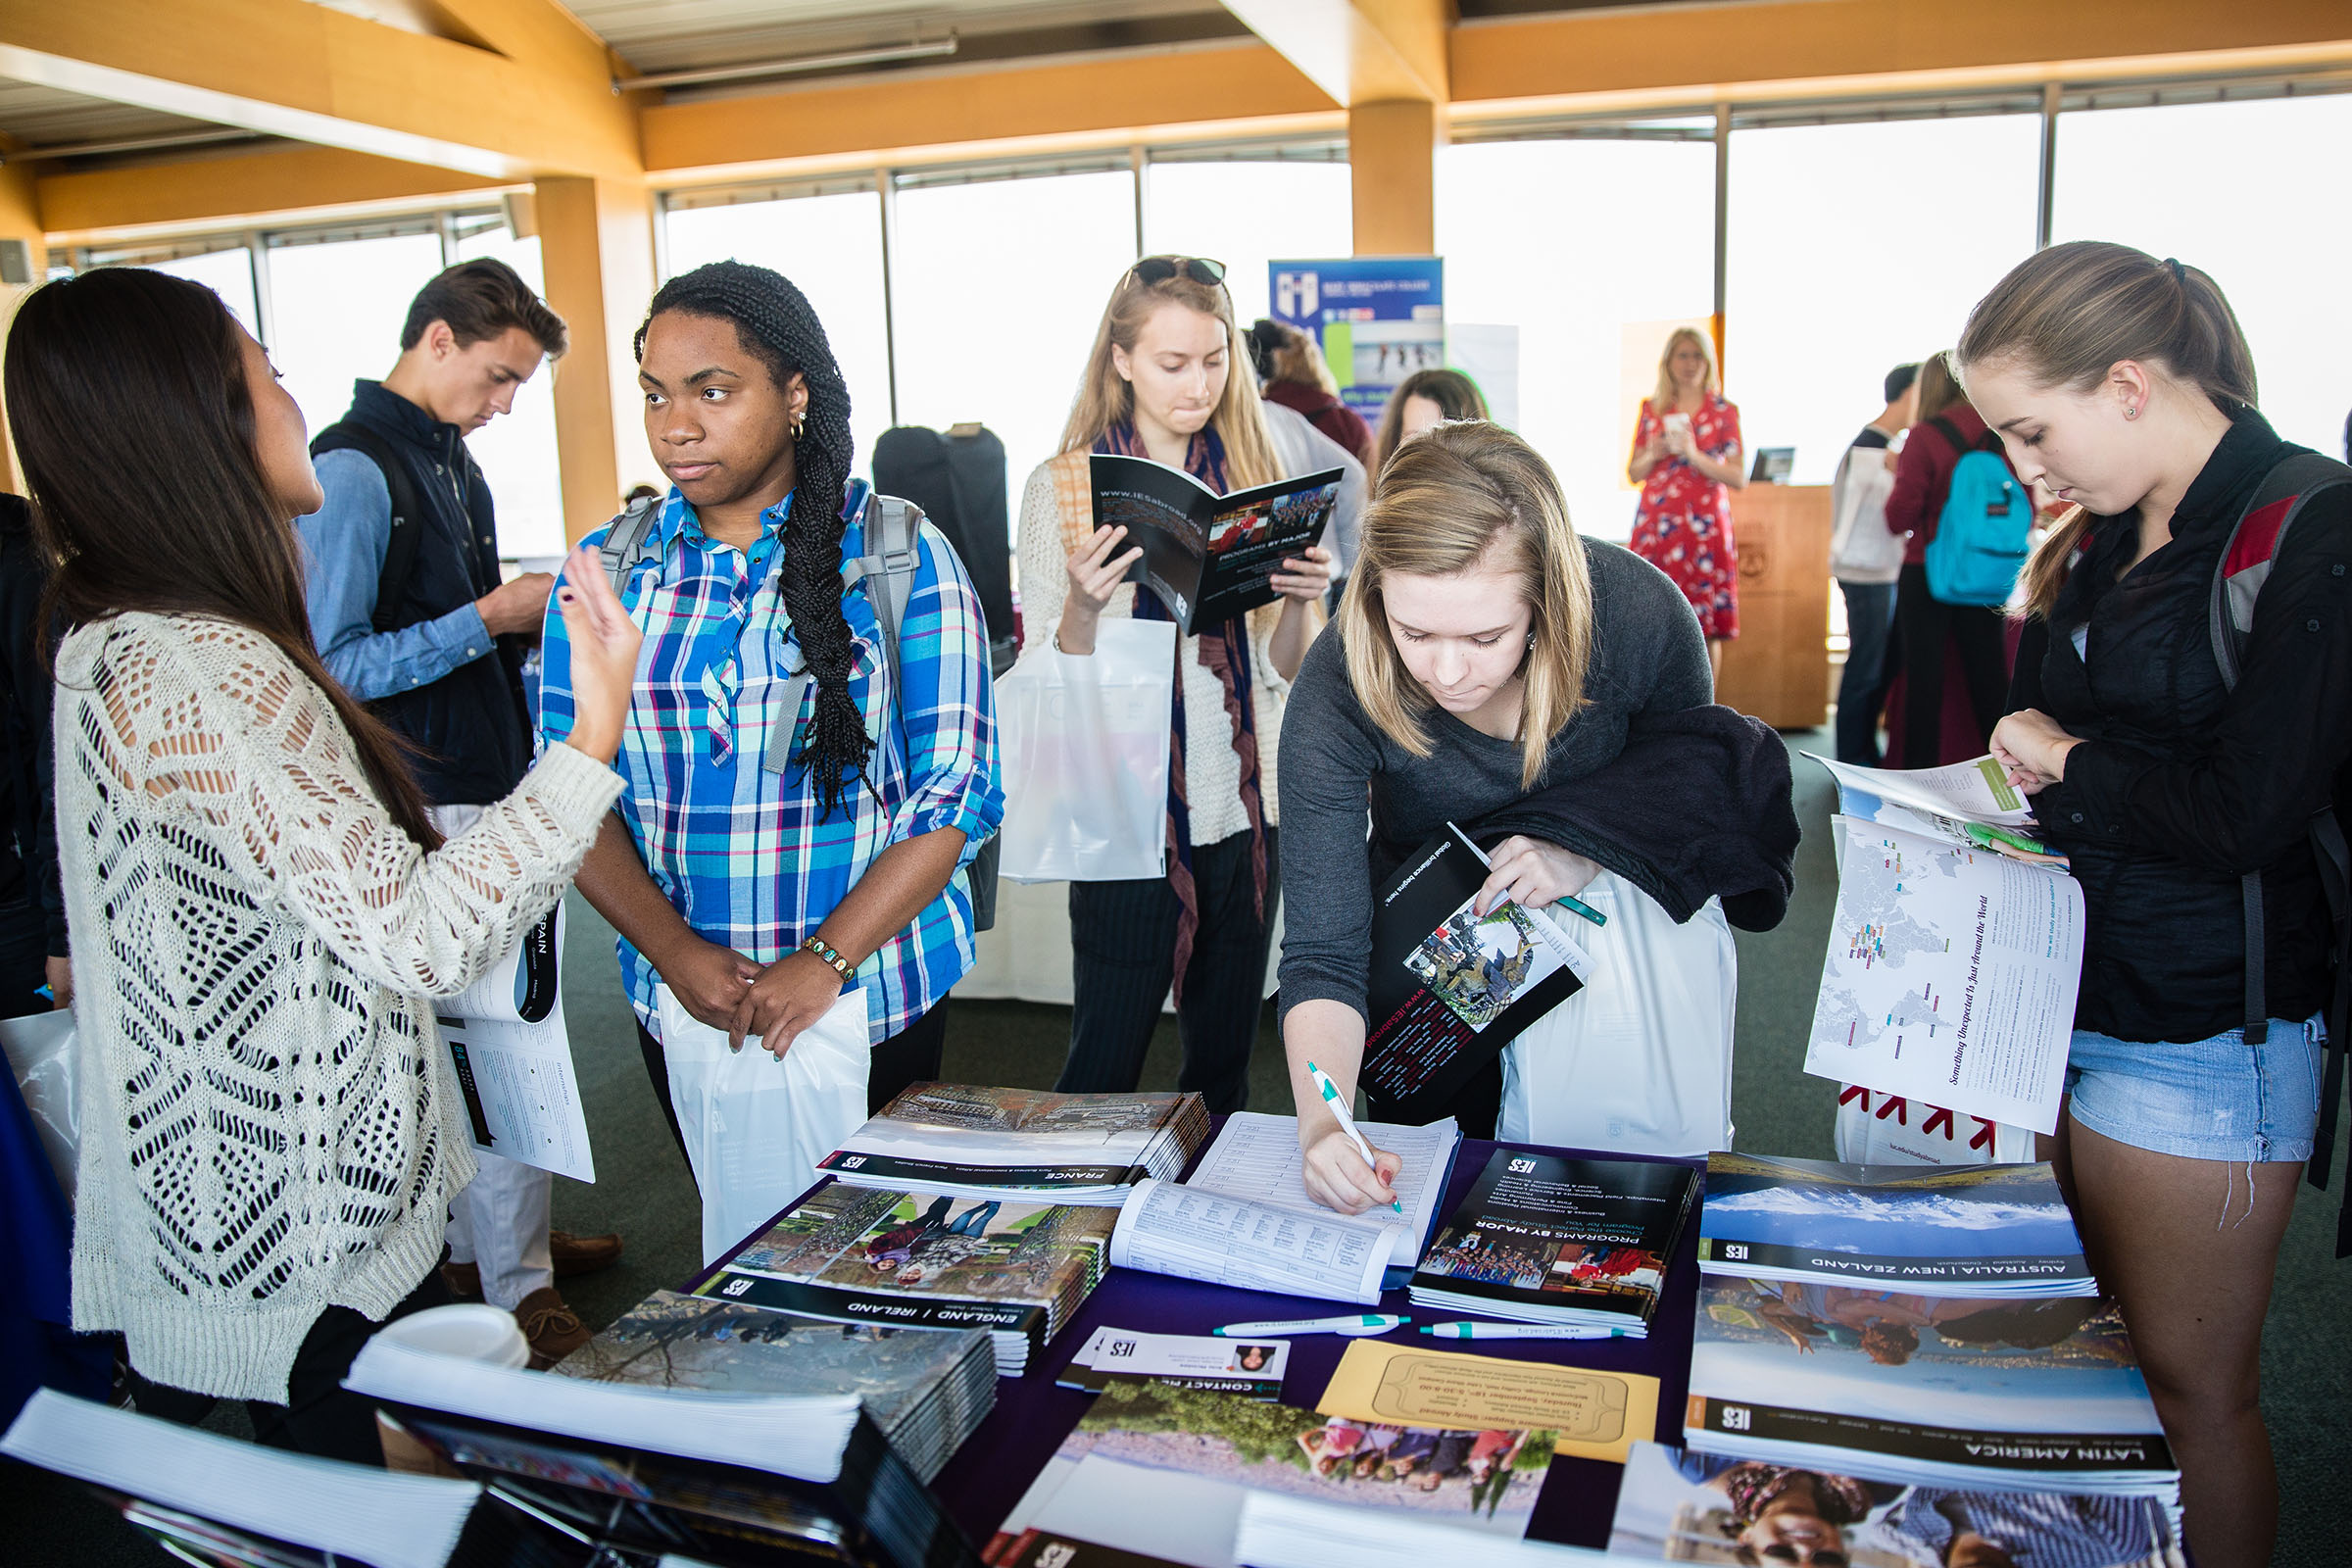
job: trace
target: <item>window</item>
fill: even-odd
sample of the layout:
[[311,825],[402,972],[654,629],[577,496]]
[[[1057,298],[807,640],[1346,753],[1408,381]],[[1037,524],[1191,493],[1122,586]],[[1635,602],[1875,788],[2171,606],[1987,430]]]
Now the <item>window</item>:
[[245,246],[240,246],[145,264],[157,270],[204,284],[218,293],[246,331],[258,340],[262,337],[251,254]]
[[982,420],[1001,437],[1006,450],[1009,514],[1017,531],[1020,491],[1032,466],[1054,454],[1108,294],[1135,259],[1134,187],[1129,170],[909,187],[899,192],[892,276],[901,422],[943,428],[959,421]]
[[1638,400],[1653,377],[1659,322],[1706,317],[1712,307],[1714,154],[1707,141],[1578,139],[1483,143],[1448,147],[1438,156],[1436,232],[1445,264],[1446,314],[1450,323],[1515,323],[1519,328],[1519,430],[1558,471],[1575,526],[1599,538],[1628,539],[1637,497],[1624,478]]
[[1350,172],[1346,163],[1322,161],[1226,160],[1151,163],[1146,173],[1145,245],[1147,252],[1202,255],[1224,262],[1238,321],[1245,332],[1255,318],[1268,314],[1269,263],[1275,260],[1341,258],[1352,253]]
[[1740,406],[1748,454],[1766,446],[1794,446],[1793,484],[1827,484],[1857,430],[1882,408],[1881,385],[1887,369],[1954,345],[1970,307],[2034,247],[2040,122],[2036,115],[1977,116],[1735,130],[1732,139],[1725,367],[1727,395]]
[[[511,410],[467,438],[467,447],[484,473],[494,497],[500,551],[509,558],[561,555],[566,544],[553,390],[554,367],[548,363],[516,393]],[[459,262],[490,258],[510,265],[535,292],[545,295],[538,238],[515,239],[503,222],[494,221],[459,238],[456,251]],[[577,518],[582,531],[602,524],[604,516]]]
[[869,472],[874,441],[891,423],[887,327],[885,318],[879,195],[870,190],[731,204],[670,208],[663,216],[666,265],[672,276],[713,261],[731,259],[772,268],[801,287],[822,324],[850,391],[857,472]]
[[413,295],[443,268],[438,232],[415,232],[375,237],[270,245],[267,255],[271,305],[271,357],[313,433],[341,417],[350,406],[355,378],[380,378],[392,368],[400,352],[399,338]]
[[2352,94],[2071,113],[2060,118],[2054,238],[2115,240],[2209,272],[2227,295],[2251,344],[2263,409],[2282,437],[2335,456],[2343,450],[2348,392],[2341,368],[2352,355],[2352,300],[2343,287],[2341,259],[2352,250],[2352,216],[2339,201],[2313,198],[2335,151],[2352,144]]

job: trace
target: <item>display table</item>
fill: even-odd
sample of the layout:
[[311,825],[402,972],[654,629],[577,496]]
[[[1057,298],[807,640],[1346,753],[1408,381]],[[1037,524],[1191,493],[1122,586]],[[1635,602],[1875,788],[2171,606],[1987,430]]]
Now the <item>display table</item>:
[[1753,484],[1731,493],[1734,537],[1737,548],[1740,635],[1728,642],[1716,692],[1717,701],[1780,729],[1816,727],[1826,722],[1829,698],[1828,624],[1832,519],[1829,487]]
[[[1115,1268],[1021,1378],[999,1379],[997,1406],[932,1484],[934,1493],[980,1548],[1091,1406],[1094,1396],[1059,1388],[1053,1380],[1097,1328],[1105,1325],[1155,1333],[1200,1335],[1225,1323],[1329,1316],[1352,1304],[1244,1291]],[[1669,1265],[1661,1300],[1647,1340],[1439,1342],[1414,1333],[1420,1323],[1458,1320],[1460,1312],[1414,1308],[1401,1289],[1384,1295],[1380,1310],[1410,1313],[1415,1321],[1384,1339],[1457,1351],[1646,1375],[1659,1379],[1658,1431],[1634,1435],[1679,1443],[1686,1397],[1697,1282],[1695,1205]],[[1598,1548],[1605,1545],[1623,1468],[1603,1461],[1564,1457],[1553,1460],[1535,1507],[1529,1538]],[[1352,1340],[1331,1334],[1295,1337],[1284,1389],[1285,1402],[1312,1408]],[[1483,1140],[1463,1140],[1436,1223],[1443,1227],[1497,1146]],[[1573,1157],[1618,1158],[1600,1151],[1544,1150]]]

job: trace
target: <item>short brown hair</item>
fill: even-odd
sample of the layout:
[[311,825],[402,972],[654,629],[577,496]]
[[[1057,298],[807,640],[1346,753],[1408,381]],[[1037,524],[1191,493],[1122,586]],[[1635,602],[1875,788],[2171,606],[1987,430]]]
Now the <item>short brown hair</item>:
[[460,264],[439,273],[416,294],[409,310],[400,342],[404,352],[416,346],[433,320],[447,322],[461,348],[498,336],[517,327],[529,334],[550,358],[561,358],[568,346],[567,328],[562,318],[546,305],[512,268],[496,260],[484,259]]

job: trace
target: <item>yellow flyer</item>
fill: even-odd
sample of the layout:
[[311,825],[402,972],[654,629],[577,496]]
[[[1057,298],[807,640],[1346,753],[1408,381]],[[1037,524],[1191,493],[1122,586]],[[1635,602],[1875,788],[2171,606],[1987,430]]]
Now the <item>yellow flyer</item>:
[[1632,1442],[1655,1437],[1658,1384],[1652,1377],[1437,1350],[1365,1340],[1350,1345],[1317,1406],[1318,1413],[1354,1420],[1457,1429],[1555,1429],[1558,1453],[1624,1463]]

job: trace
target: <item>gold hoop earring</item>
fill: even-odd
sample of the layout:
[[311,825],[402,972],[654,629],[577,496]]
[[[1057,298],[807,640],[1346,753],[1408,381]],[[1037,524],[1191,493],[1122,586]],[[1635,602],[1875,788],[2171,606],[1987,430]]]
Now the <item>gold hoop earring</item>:
[[801,439],[806,423],[806,416],[804,413],[794,416],[791,427],[791,437],[796,441]]

